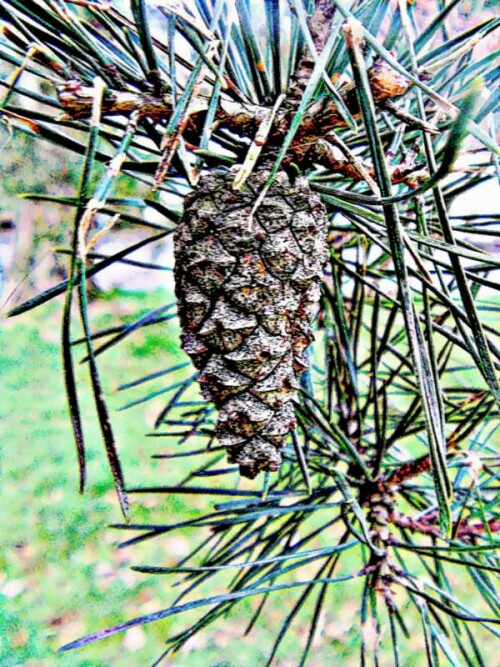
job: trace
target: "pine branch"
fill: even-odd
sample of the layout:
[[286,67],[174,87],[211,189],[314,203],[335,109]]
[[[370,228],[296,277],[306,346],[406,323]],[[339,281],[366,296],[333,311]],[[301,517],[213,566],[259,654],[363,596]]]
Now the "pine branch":
[[[421,519],[415,519],[395,510],[389,516],[389,521],[399,528],[407,529],[416,534],[429,535],[436,537],[441,537],[439,526],[436,514],[428,515]],[[500,532],[500,519],[490,519],[486,523],[480,522],[473,522],[466,520],[462,521],[455,535],[455,539],[459,540],[484,537],[490,533]],[[392,537],[392,545],[397,544]]]
[[[291,146],[288,160],[303,164],[311,161],[310,148],[329,132],[336,128],[346,126],[334,98],[325,97],[312,103],[303,118]],[[103,102],[103,115],[129,115],[137,109],[141,118],[149,118],[157,122],[169,120],[172,114],[172,101],[169,96],[157,97],[153,95],[108,89]],[[246,104],[222,97],[215,114],[215,123],[218,130],[224,129],[243,136],[252,136],[269,115],[270,107]],[[406,94],[411,84],[381,59],[377,59],[369,72],[369,76],[375,101],[380,105],[389,100],[396,99]],[[81,119],[90,117],[93,101],[92,88],[84,86],[79,81],[70,81],[58,87],[59,102],[67,117]],[[186,138],[195,146],[209,106],[210,99],[200,95],[191,109],[185,132]],[[277,113],[269,132],[268,142],[270,147],[279,146],[288,130],[294,110],[284,105],[284,109]],[[345,105],[355,118],[360,114],[353,83],[349,83],[340,90],[340,95]]]

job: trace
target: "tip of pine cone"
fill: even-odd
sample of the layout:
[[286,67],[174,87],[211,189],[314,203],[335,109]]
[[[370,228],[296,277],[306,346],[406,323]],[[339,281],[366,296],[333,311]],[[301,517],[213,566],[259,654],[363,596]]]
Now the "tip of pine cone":
[[240,475],[248,479],[255,479],[259,473],[260,471],[259,469],[254,466],[248,465],[240,465],[239,468]]
[[254,479],[262,472],[277,472],[280,466],[279,463],[271,462],[267,462],[267,464],[263,466],[259,466],[259,462],[256,461],[249,464],[240,464],[239,469],[241,476],[250,479]]
[[239,465],[240,475],[249,479],[254,479],[261,472],[275,472],[279,470],[282,460],[281,454],[272,444],[264,441],[248,443],[239,454],[235,457],[236,461]]

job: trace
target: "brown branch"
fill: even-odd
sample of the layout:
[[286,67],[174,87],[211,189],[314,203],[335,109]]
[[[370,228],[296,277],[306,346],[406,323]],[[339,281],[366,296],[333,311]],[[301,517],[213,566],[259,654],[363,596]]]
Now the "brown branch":
[[[422,519],[414,519],[395,510],[389,516],[389,521],[397,527],[409,530],[413,533],[417,533],[439,537],[441,534],[436,513],[431,514]],[[465,537],[472,538],[484,537],[489,532],[493,533],[500,532],[500,519],[490,519],[486,524],[477,522],[471,523],[463,520],[454,537],[460,539]]]
[[[290,150],[290,161],[294,161],[300,165],[306,163],[310,159],[308,153],[311,146],[326,134],[336,128],[345,126],[345,122],[340,114],[336,102],[330,97],[325,97],[310,106],[299,127]],[[130,115],[134,110],[139,110],[141,117],[149,117],[156,121],[169,119],[172,112],[171,100],[167,96],[160,98],[147,94],[121,91],[108,89],[103,100],[103,115]],[[253,136],[262,122],[269,113],[269,108],[257,105],[247,105],[222,96],[214,119],[218,127],[224,128],[243,136]],[[378,58],[369,72],[374,99],[380,104],[403,95],[409,90],[410,83],[382,60]],[[93,102],[93,88],[83,86],[79,81],[70,81],[58,87],[59,102],[65,113],[72,118],[89,118]],[[271,146],[278,146],[289,128],[294,112],[290,107],[284,105],[283,111],[277,115],[269,133],[269,142]],[[198,96],[196,105],[190,111],[187,133],[194,137],[198,136],[208,107],[208,97]],[[355,118],[360,114],[355,93],[354,85],[350,83],[341,88],[339,92],[348,109]]]
[[393,486],[397,486],[410,479],[423,473],[429,472],[431,469],[431,460],[429,455],[424,455],[416,459],[405,463],[401,465],[392,472],[386,480],[386,484],[391,487]]
[[[353,158],[349,158],[346,160],[338,159],[335,155],[324,142],[319,141],[311,147],[308,153],[308,161],[315,162],[334,173],[339,173],[355,181],[365,181],[369,183],[374,181],[375,175],[373,168]],[[414,190],[416,188],[428,178],[428,174],[417,170],[413,167],[409,166],[398,165],[390,168],[390,176],[392,184],[399,184],[404,183]],[[378,190],[374,194],[379,195]]]
[[[143,117],[149,117],[155,120],[169,118],[172,112],[172,105],[170,99],[160,99],[150,95],[119,91],[107,89],[102,106],[102,115],[129,115],[139,108]],[[65,113],[73,119],[90,118],[93,102],[94,88],[89,86],[83,86],[79,81],[73,80],[60,85],[57,89],[59,102]]]
[[[421,457],[404,463],[392,471],[392,473],[384,480],[384,484],[391,488],[397,486],[414,477],[431,470],[431,462],[430,455],[422,455]],[[459,424],[455,430],[451,433],[447,439],[447,454],[452,455],[458,453],[458,445],[460,441],[464,437],[463,428],[463,424]],[[481,391],[466,399],[460,406],[462,410],[473,402],[479,402],[483,400],[487,393],[486,391]]]
[[330,0],[316,0],[314,11],[312,15],[308,18],[308,27],[317,54],[312,54],[305,48],[299,59],[294,76],[294,82],[292,85],[292,94],[296,97],[300,97],[307,84],[314,67],[315,61],[315,57],[322,52],[329,35],[329,29],[332,18],[336,8],[334,3]]
[[411,127],[417,128],[434,135],[439,134],[439,129],[433,125],[423,120],[400,108],[389,99],[388,99],[380,104],[382,109],[387,111],[399,120]]
[[[330,132],[338,128],[347,126],[334,99],[326,95],[317,101],[313,102],[305,114],[294,138],[291,149],[294,161],[300,165],[310,162],[308,152],[310,147]],[[411,84],[383,60],[378,58],[368,72],[370,82],[375,103],[379,106],[386,102],[403,96],[409,89]],[[354,83],[350,82],[340,88],[339,92],[346,107],[355,119],[361,117]]]
[[325,45],[329,36],[329,30],[331,21],[336,10],[335,3],[330,0],[316,0],[314,11],[308,22],[310,32],[317,51],[321,52]]

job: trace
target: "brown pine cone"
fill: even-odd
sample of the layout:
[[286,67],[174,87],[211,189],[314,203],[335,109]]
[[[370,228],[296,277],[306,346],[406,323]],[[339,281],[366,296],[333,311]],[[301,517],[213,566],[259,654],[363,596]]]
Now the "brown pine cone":
[[229,461],[237,463],[243,476],[253,478],[262,470],[277,471],[281,462],[280,450],[288,433],[295,428],[294,404],[299,376],[307,367],[305,352],[313,339],[311,324],[318,303],[323,266],[327,255],[326,237],[327,219],[323,204],[303,176],[291,183],[284,171],[279,173],[266,196],[250,221],[252,208],[270,173],[263,170],[252,175],[239,192],[232,189],[234,170],[208,173],[202,178],[199,188],[186,198],[184,215],[175,232],[175,275],[179,314],[183,330],[182,346],[200,372],[199,379],[204,397],[213,402],[220,411],[216,431],[219,442],[227,449]]

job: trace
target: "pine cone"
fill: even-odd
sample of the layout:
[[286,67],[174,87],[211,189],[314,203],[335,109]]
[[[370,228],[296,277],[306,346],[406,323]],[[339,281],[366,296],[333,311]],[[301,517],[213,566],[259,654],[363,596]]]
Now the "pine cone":
[[209,172],[202,178],[198,189],[186,198],[184,215],[175,232],[175,275],[179,314],[183,331],[181,345],[200,371],[199,380],[204,398],[213,402],[220,411],[216,431],[219,443],[227,449],[229,461],[238,464],[243,476],[253,478],[262,470],[275,471],[279,469],[284,438],[295,426],[294,405],[299,375],[307,368],[306,351],[313,339],[311,324],[318,303],[323,265],[327,256],[326,243],[327,218],[324,207],[303,176],[291,183],[284,171],[279,174],[250,222],[251,210],[270,172],[263,170],[252,175],[240,191],[233,191],[234,170],[224,172]]

